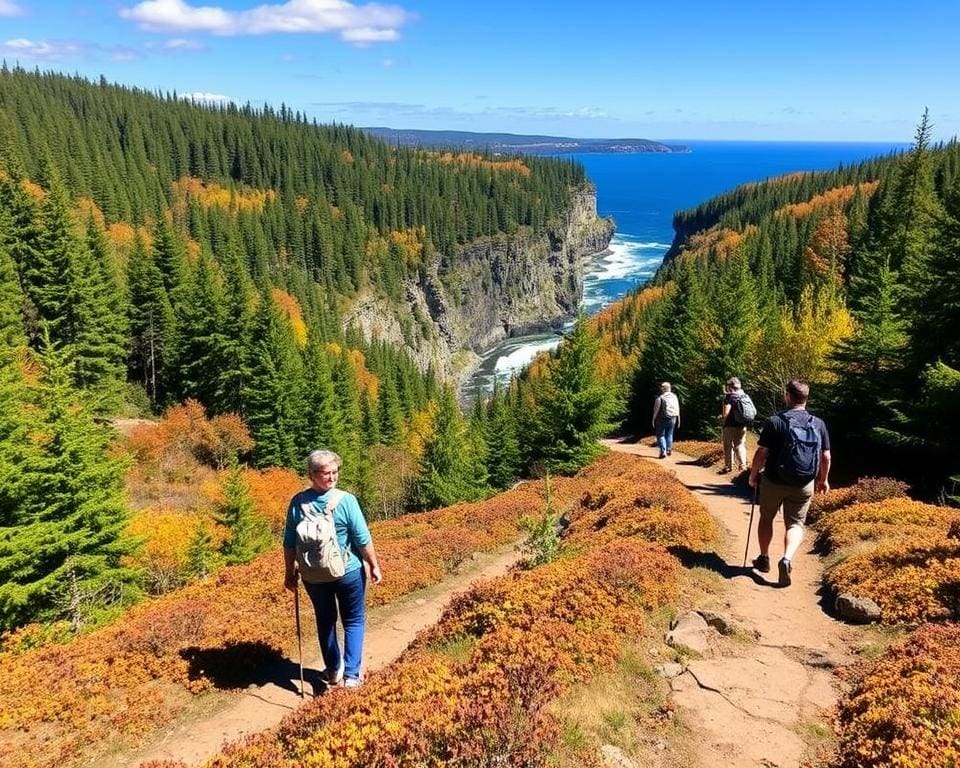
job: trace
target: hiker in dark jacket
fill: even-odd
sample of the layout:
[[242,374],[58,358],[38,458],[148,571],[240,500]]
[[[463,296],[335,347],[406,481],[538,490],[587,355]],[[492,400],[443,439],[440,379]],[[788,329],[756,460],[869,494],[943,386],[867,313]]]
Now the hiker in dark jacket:
[[784,399],[788,408],[769,419],[763,427],[750,470],[749,483],[752,488],[759,486],[760,518],[758,528],[760,555],[752,561],[754,568],[764,574],[770,570],[769,550],[773,536],[773,521],[782,505],[785,525],[784,554],[779,563],[779,586],[789,586],[791,582],[792,559],[803,539],[805,520],[814,492],[825,492],[829,490],[828,478],[831,464],[830,439],[825,423],[805,410],[810,388],[806,381],[792,380],[786,386]]

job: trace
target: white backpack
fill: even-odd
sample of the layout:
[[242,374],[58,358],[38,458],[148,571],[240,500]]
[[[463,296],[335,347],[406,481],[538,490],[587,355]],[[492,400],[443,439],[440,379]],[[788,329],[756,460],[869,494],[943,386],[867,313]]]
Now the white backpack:
[[345,574],[346,555],[340,548],[337,537],[333,514],[337,505],[345,495],[343,491],[331,488],[325,508],[318,511],[315,503],[301,503],[301,509],[303,516],[296,528],[296,558],[300,574],[304,582],[313,583],[323,583],[337,580]]
[[661,416],[669,418],[675,418],[679,416],[679,401],[675,394],[670,392],[661,395]]

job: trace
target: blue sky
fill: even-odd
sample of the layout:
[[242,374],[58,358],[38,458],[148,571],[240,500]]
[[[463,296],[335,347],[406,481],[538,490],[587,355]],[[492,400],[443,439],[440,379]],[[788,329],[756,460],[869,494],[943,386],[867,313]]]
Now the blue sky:
[[937,139],[960,135],[960,55],[955,38],[960,27],[960,3],[955,0],[792,2],[750,0],[673,2],[533,2],[408,0],[380,3],[339,0],[0,0],[0,54],[8,63],[74,73],[214,100],[288,105],[320,120],[398,127],[558,134],[580,137],[638,137],[658,139],[715,139],[909,141],[923,108],[928,106]]

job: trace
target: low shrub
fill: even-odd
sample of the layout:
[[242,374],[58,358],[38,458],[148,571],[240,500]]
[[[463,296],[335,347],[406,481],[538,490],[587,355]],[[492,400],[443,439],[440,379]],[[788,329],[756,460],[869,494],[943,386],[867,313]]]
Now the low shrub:
[[879,502],[888,499],[904,497],[908,495],[909,487],[906,483],[892,478],[884,477],[865,477],[859,479],[854,485],[834,489],[824,494],[817,494],[813,498],[808,516],[808,522],[812,523],[816,521],[823,515],[853,504]]
[[944,538],[939,542],[920,541],[916,542],[895,540],[882,543],[872,551],[851,556],[830,570],[826,578],[828,586],[836,593],[850,593],[859,597],[870,597],[882,608],[883,622],[892,623],[904,622],[916,623],[960,618],[960,542]]
[[721,444],[716,442],[699,441],[691,440],[682,440],[674,443],[674,449],[695,459],[698,464],[708,467],[723,461],[723,449]]
[[838,718],[841,733],[836,768],[956,768],[960,761],[960,627],[955,625],[925,626],[890,648],[844,699],[839,707]]
[[930,505],[900,497],[872,503],[857,503],[841,508],[826,515],[817,524],[818,533],[817,544],[828,552],[868,541],[874,542],[900,540],[935,542],[946,538],[952,524],[960,520],[960,509]]

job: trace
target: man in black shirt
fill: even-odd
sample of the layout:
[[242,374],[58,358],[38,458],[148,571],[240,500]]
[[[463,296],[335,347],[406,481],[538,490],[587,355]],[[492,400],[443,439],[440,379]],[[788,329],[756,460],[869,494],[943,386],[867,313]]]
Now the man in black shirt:
[[[763,573],[770,571],[769,549],[773,536],[773,521],[782,505],[784,512],[785,533],[783,558],[779,562],[779,586],[789,586],[791,582],[792,559],[803,539],[805,520],[814,492],[826,492],[829,488],[828,478],[831,462],[829,433],[823,421],[805,410],[810,388],[806,381],[791,380],[784,391],[787,409],[770,418],[763,427],[751,466],[749,483],[752,488],[759,486],[760,519],[758,526],[758,537],[761,554],[753,561],[754,568]],[[760,482],[761,469],[764,476]]]

